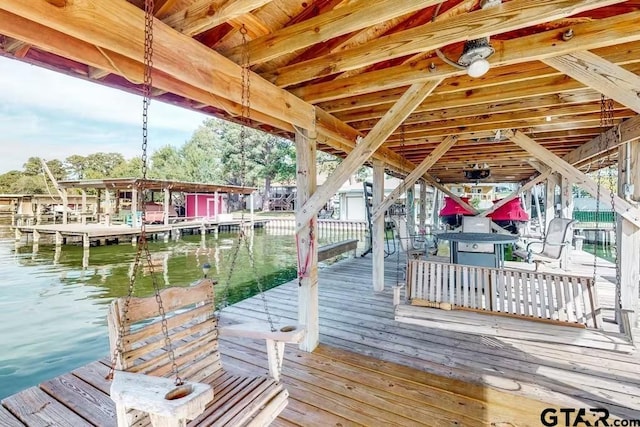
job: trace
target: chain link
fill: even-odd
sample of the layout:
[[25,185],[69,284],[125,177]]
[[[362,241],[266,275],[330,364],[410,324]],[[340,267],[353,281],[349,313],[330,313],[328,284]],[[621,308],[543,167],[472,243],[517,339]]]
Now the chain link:
[[[615,208],[615,192],[613,184],[614,175],[611,165],[611,140],[617,136],[611,136],[614,124],[614,100],[601,95],[600,127],[601,133],[599,143],[599,151],[603,153],[606,152],[606,162],[601,160],[597,172],[596,216],[595,230],[599,229],[600,204],[602,180],[603,176],[602,169],[605,164],[608,169],[608,175],[611,207],[613,215],[613,232],[616,239],[615,274],[616,304],[617,318],[620,319],[622,307],[620,270],[617,249],[618,243],[617,222],[617,216]],[[596,235],[596,240],[594,246],[593,279],[595,284],[597,269],[597,246],[598,240]]]
[[[610,202],[613,215],[613,233],[615,237],[616,249],[615,261],[616,271],[616,282],[615,282],[617,302],[616,306],[618,311],[618,319],[620,319],[622,314],[621,276],[619,260],[618,259],[618,231],[617,216],[615,206],[615,196],[616,196],[613,184],[614,177],[611,165],[612,154],[611,153],[611,140],[619,138],[619,133],[614,131],[614,102],[612,98],[607,98],[605,104],[605,114],[606,126],[610,128],[612,136],[607,133],[606,142],[607,158],[609,186],[610,186]],[[621,161],[618,158],[618,163]]]
[[129,284],[122,311],[122,318],[118,333],[118,337],[112,358],[111,368],[108,377],[112,378],[118,358],[124,354],[124,348],[125,324],[130,304],[134,291],[136,278],[143,256],[149,270],[153,286],[155,299],[158,306],[158,311],[161,318],[161,329],[164,337],[164,341],[170,362],[176,385],[181,385],[183,382],[179,375],[179,370],[175,359],[175,355],[169,335],[165,309],[161,297],[157,275],[154,270],[146,232],[146,210],[144,206],[148,168],[148,118],[151,99],[151,93],[153,86],[152,72],[153,68],[153,46],[154,0],[145,0],[145,26],[143,86],[142,85],[143,101],[142,124],[142,178],[138,194],[138,206],[143,206],[140,233],[132,272],[129,278]]
[[[238,255],[241,247],[246,248],[250,264],[263,305],[264,309],[271,332],[275,332],[276,330],[269,308],[265,293],[256,264],[255,258],[249,244],[249,241],[244,229],[245,225],[244,206],[244,195],[240,195],[240,199],[242,211],[239,227],[238,238],[231,256],[231,262],[222,291],[221,300],[216,306],[216,311],[215,316],[219,325],[222,311],[228,304],[229,290],[232,276],[236,269],[238,259]],[[247,44],[247,30],[244,23],[240,29],[243,47],[241,59],[242,73],[241,78],[242,82],[241,103],[241,119],[240,117],[241,130],[239,135],[240,143],[240,186],[246,186],[246,141],[248,138],[248,127],[250,123],[250,65],[249,50]],[[280,372],[282,367],[277,343],[274,342],[278,371]]]

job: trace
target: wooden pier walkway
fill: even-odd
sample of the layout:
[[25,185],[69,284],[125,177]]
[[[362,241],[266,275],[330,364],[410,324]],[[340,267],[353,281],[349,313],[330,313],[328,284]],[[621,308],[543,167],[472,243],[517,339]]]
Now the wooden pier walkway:
[[[548,407],[592,408],[607,407],[613,415],[629,419],[640,418],[640,357],[621,334],[548,325],[526,321],[503,323],[501,319],[483,314],[444,318],[452,312],[437,311],[433,328],[395,322],[391,287],[401,280],[396,268],[404,263],[393,256],[386,260],[386,290],[375,294],[371,285],[371,261],[370,257],[345,260],[321,270],[319,287],[321,346],[312,353],[301,352],[290,345],[286,350],[283,380],[291,394],[289,405],[273,425],[280,426],[353,426],[357,425],[378,426],[451,425],[540,426],[540,411]],[[0,426],[85,426],[115,426],[114,408],[108,396],[108,384],[103,380],[108,368],[103,361],[98,361],[4,399],[0,408]],[[220,339],[225,367],[233,373],[267,373],[266,356],[261,341]],[[295,322],[297,318],[297,283],[293,281],[265,293],[275,321]],[[223,313],[223,321],[231,323],[265,318],[262,302],[258,295],[227,308]],[[588,271],[589,254],[574,253],[573,259],[577,273]],[[604,305],[609,307],[606,280],[600,278]],[[503,333],[486,334],[481,322]],[[603,261],[604,279],[610,275],[610,265]]]
[[[83,224],[78,223],[60,224],[26,225],[15,226],[16,240],[20,239],[23,234],[32,235],[31,239],[35,244],[43,236],[53,237],[53,243],[58,245],[70,243],[80,243],[87,247],[93,244],[103,244],[107,242],[114,242],[131,241],[140,235],[140,227],[135,228],[125,224],[114,224],[108,225],[96,223]],[[192,219],[166,224],[150,224],[146,226],[147,234],[152,235],[170,235],[174,236],[185,232],[200,233],[241,226],[242,223],[249,225],[249,220],[235,220],[220,221],[197,219]],[[253,221],[254,227],[264,227],[269,219],[258,219]]]

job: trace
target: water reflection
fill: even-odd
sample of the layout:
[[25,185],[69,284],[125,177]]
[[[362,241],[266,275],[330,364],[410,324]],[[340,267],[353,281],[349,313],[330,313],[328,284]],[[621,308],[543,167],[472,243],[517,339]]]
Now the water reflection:
[[[4,344],[0,347],[0,398],[107,355],[106,308],[112,298],[126,294],[136,248],[129,245],[119,245],[92,247],[40,245],[35,253],[32,245],[15,245],[14,240],[0,235],[0,273],[4,279],[0,283],[0,335]],[[179,240],[166,242],[150,242],[153,268],[160,285],[185,286],[202,277],[202,265],[208,262],[212,266],[210,275],[220,278],[228,276],[229,258],[235,249],[236,235],[221,233],[217,235],[206,235],[204,241],[201,236],[184,236]],[[295,244],[292,236],[267,236],[264,231],[257,231],[251,245],[262,283],[268,288],[295,278]],[[238,267],[233,274],[229,292],[229,303],[256,294],[255,278],[251,268],[247,268],[250,261],[245,247],[238,250]],[[152,295],[151,268],[139,269],[136,279],[135,296]]]

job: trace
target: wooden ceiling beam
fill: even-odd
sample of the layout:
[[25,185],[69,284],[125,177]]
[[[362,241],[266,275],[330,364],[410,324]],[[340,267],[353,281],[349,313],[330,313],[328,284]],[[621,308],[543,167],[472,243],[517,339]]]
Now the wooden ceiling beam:
[[[509,40],[491,40],[496,53],[489,59],[493,68],[533,61],[583,50],[592,50],[640,40],[640,29],[637,24],[640,20],[640,12],[629,13],[595,21],[570,26]],[[465,70],[459,70],[444,63],[436,58],[429,58],[383,69],[359,74],[353,77],[344,78],[308,85],[292,90],[292,93],[313,104],[344,98],[346,94],[352,96],[356,96],[404,86],[427,79],[459,77],[466,81]],[[570,29],[574,36],[568,41],[562,41],[562,34]],[[633,59],[622,50],[614,50],[611,54],[621,54]],[[476,80],[482,84],[486,78]],[[530,72],[521,69],[520,72]],[[436,69],[431,68],[432,63]]]
[[[536,133],[555,130],[557,131],[561,130],[580,129],[583,125],[594,126],[598,126],[600,122],[599,115],[588,115],[565,116],[550,122],[543,121],[544,119],[536,121],[532,120],[516,120],[496,124],[488,123],[482,123],[471,125],[436,129],[432,130],[427,128],[413,132],[405,132],[405,142],[407,138],[417,139],[421,138],[442,137],[454,134],[466,134],[472,136],[481,132],[490,132],[489,136],[491,136],[498,130],[502,130],[511,127],[511,128],[526,129],[527,133],[532,132]],[[396,132],[388,139],[386,147],[401,145],[402,139],[400,135]],[[636,114],[628,110],[614,112],[614,119],[620,119],[632,117]],[[479,139],[487,136],[478,136]]]
[[[559,105],[561,101],[568,103],[582,102],[598,100],[600,95],[594,97],[595,89],[586,88],[584,84],[570,77],[560,74],[554,76],[538,78],[510,83],[448,93],[441,93],[437,90],[433,95],[433,99],[418,108],[413,116],[426,111],[434,111],[453,108],[469,107],[473,105],[493,103],[506,103],[512,101],[523,103],[525,99],[535,97],[556,96]],[[335,115],[342,120],[348,123],[378,118],[384,113],[397,97],[394,93],[383,92],[378,95],[377,100],[369,103],[372,94],[359,98],[349,98],[318,104],[320,108]],[[626,70],[633,73],[640,73],[640,61],[623,65]],[[569,96],[570,92],[580,92],[575,96]]]
[[439,82],[438,81],[413,84],[407,91],[380,121],[376,127],[357,143],[355,147],[344,160],[329,177],[325,183],[311,196],[301,208],[296,217],[297,228],[300,228],[313,218],[330,197],[336,193],[353,172],[375,153],[388,137],[406,118],[435,88]]
[[[267,35],[251,41],[247,44],[248,54],[251,64],[256,64],[271,60],[294,51],[305,48],[335,37],[353,32],[439,3],[442,0],[404,0],[400,2],[396,0],[356,0],[346,5],[302,22],[286,27]],[[243,52],[243,46],[238,46],[223,52],[223,55],[236,62],[240,63]]]
[[[62,8],[46,0],[32,0],[27,4],[20,0],[3,0],[2,7],[6,11],[51,28],[91,44],[96,45],[134,60],[142,60],[144,50],[143,11],[124,0],[76,0],[64,3]],[[160,21],[154,20],[154,68],[198,89],[209,91],[214,95],[241,104],[242,86],[241,67],[193,39],[179,33]],[[274,86],[252,72],[251,77],[252,94],[251,108],[264,114],[306,129],[314,128],[315,111],[312,106],[289,93]],[[97,20],[102,25],[94,25]]]
[[2,49],[6,52],[18,58],[24,58],[28,52],[31,47],[31,44],[24,42],[24,41],[5,36],[4,40],[2,44]]
[[198,0],[190,5],[186,8],[170,15],[161,20],[166,24],[184,34],[191,37],[204,32],[228,21],[249,13],[269,3],[274,0]]
[[553,67],[610,98],[624,105],[640,114],[640,76],[587,51],[583,51],[543,60],[547,64]]
[[[499,123],[506,123],[516,120],[531,120],[535,123],[540,121],[548,123],[564,119],[562,117],[589,114],[600,114],[600,104],[592,103],[587,104],[553,108],[549,108],[502,113],[496,112],[490,115],[483,114],[466,117],[447,120],[427,120],[415,121],[410,117],[404,125],[404,131],[407,135],[415,131],[432,130],[455,127],[472,126],[478,123],[501,125]],[[360,131],[365,131],[369,129],[368,127],[363,127],[353,123],[352,125]],[[624,106],[616,105],[613,110],[626,110]]]
[[[579,186],[589,193],[594,197],[599,198],[598,202],[607,201],[608,203],[609,195],[601,194],[595,181],[563,159],[559,157],[539,144],[534,140],[521,132],[511,130],[504,133],[514,143],[563,176],[573,180],[575,184]],[[640,210],[625,200],[615,194],[611,194],[613,204],[617,213],[629,221],[640,229]]]
[[449,136],[427,155],[396,188],[375,208],[372,214],[372,219],[374,220],[383,215],[388,209],[406,190],[408,188],[412,186],[457,142],[457,138],[454,136]]
[[[42,50],[86,64],[90,67],[119,75],[131,81],[142,81],[143,64],[114,52],[103,49],[99,49],[95,46],[50,28],[0,9],[0,27],[6,33],[27,41]],[[216,96],[208,91],[196,88],[156,70],[153,74],[154,88],[162,89],[176,94],[226,111],[232,116],[240,117],[241,113],[241,106],[224,98]],[[252,112],[252,118],[279,129],[293,132],[293,127],[288,123],[258,112]]]
[[579,147],[563,157],[563,160],[573,165],[597,158],[608,151],[628,142],[631,142],[640,139],[640,116],[636,116],[623,121],[617,126],[615,126],[600,134],[589,142]]
[[272,74],[264,74],[266,78],[280,87],[284,87],[325,76],[371,65],[381,61],[432,50],[453,43],[490,36],[555,20],[590,10],[622,2],[621,0],[513,0],[498,7],[479,10],[445,21],[438,21],[395,33],[346,51],[330,54],[284,67]]

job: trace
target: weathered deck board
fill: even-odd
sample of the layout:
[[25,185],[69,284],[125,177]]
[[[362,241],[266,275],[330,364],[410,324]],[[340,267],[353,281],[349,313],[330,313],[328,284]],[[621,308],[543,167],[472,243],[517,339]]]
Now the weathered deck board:
[[16,418],[6,409],[0,405],[0,427],[24,427],[25,425]]
[[78,414],[94,425],[107,426],[116,426],[116,412],[114,402],[102,391],[95,388],[72,374],[65,374],[40,384],[40,388]]
[[92,425],[58,401],[37,387],[32,387],[7,398],[2,401],[2,405],[25,424],[31,427],[46,427],[50,426],[65,427],[83,427]]

